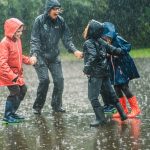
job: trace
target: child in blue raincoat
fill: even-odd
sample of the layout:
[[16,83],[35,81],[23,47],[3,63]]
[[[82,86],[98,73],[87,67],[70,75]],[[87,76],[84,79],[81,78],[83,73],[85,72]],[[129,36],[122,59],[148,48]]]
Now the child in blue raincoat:
[[[120,48],[126,52],[126,54],[122,56],[115,56],[109,55],[108,59],[109,59],[110,72],[111,76],[111,82],[114,86],[114,88],[119,98],[121,104],[124,110],[128,117],[128,118],[132,118],[136,116],[141,112],[139,107],[138,104],[136,96],[132,93],[129,87],[129,81],[133,79],[138,78],[140,77],[134,62],[129,53],[131,49],[131,44],[129,43],[124,39],[116,33],[115,27],[112,23],[108,22],[104,22],[104,26],[103,39],[114,46]],[[109,107],[107,100],[108,98],[104,92],[102,91],[101,93],[106,105],[107,106],[108,105],[108,107],[105,107],[105,109],[109,109],[107,108]],[[126,103],[126,101],[127,99],[131,108],[131,112],[129,113]],[[119,117],[121,116],[117,113],[112,116],[114,117]]]

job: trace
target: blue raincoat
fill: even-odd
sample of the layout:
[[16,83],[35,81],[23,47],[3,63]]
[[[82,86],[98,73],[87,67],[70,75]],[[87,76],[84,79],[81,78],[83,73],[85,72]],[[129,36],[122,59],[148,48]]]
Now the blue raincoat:
[[112,84],[114,85],[118,85],[128,83],[130,79],[131,80],[140,77],[134,62],[129,53],[131,49],[131,44],[129,43],[124,39],[120,36],[118,34],[115,29],[115,27],[112,23],[108,22],[104,22],[104,27],[103,36],[110,37],[112,40],[112,45],[118,48],[118,47],[125,51],[127,53],[123,56],[115,57],[114,56],[110,56],[109,59],[111,79]]

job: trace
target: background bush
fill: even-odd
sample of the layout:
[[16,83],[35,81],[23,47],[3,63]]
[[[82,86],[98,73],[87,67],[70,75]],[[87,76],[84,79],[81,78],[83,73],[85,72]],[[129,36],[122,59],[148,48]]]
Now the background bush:
[[[90,19],[95,19],[102,22],[109,21],[115,24],[118,32],[129,41],[131,42],[134,48],[150,47],[150,4],[149,0],[105,0],[60,0],[64,11],[62,15],[65,19],[67,23],[70,28],[75,44],[81,47],[83,42],[82,33],[85,27]],[[36,17],[44,11],[45,0],[0,0],[0,40],[3,36],[3,24],[6,19],[12,17],[17,17],[25,23],[26,27],[25,33],[23,37],[23,45],[24,49],[29,49],[30,34],[35,17]]]

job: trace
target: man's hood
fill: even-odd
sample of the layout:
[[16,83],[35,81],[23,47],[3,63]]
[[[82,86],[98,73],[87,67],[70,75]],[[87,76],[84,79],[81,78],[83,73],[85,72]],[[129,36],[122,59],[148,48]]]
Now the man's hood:
[[11,19],[7,19],[5,22],[4,26],[5,36],[6,36],[12,39],[17,30],[24,24],[19,20],[16,18],[9,18]]
[[45,6],[45,13],[48,14],[48,13],[52,8],[57,7],[61,7],[61,6],[58,0],[47,0]]
[[88,38],[94,38],[95,39],[100,38],[103,30],[103,23],[101,23],[93,19],[89,22],[88,36],[87,34]]

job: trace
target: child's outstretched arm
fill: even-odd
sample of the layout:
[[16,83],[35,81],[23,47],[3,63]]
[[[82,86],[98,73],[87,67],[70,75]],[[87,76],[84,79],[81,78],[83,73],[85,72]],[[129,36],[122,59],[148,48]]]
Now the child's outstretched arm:
[[22,60],[24,64],[31,65],[35,65],[37,62],[37,58],[34,56],[30,57],[23,55],[22,56]]
[[98,42],[99,44],[103,45],[106,49],[107,53],[108,53],[112,55],[119,55],[117,56],[121,55],[125,55],[127,53],[125,51],[120,48],[117,48],[109,44],[102,39],[100,38],[99,37]]

